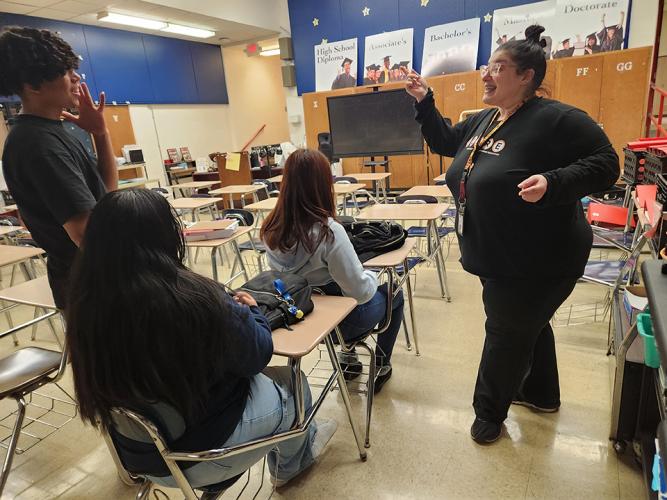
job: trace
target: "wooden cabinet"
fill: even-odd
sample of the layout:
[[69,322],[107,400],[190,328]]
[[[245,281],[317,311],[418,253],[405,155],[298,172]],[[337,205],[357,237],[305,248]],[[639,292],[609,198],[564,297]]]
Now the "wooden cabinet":
[[599,120],[621,159],[623,156],[622,147],[629,141],[635,140],[642,135],[647,104],[652,52],[652,46],[607,53],[604,57],[603,74],[603,81],[600,98]]
[[302,97],[304,113],[304,120],[306,124],[306,143],[309,148],[314,149],[318,149],[318,144],[317,137],[320,132],[329,132],[329,123],[327,103],[327,98],[331,96],[337,96],[351,94],[355,92],[355,87],[333,91],[329,91],[309,93],[305,93]]
[[559,60],[556,72],[556,93],[553,98],[572,105],[586,112],[597,122],[599,118],[603,68],[605,56],[601,55],[594,55],[568,58]]

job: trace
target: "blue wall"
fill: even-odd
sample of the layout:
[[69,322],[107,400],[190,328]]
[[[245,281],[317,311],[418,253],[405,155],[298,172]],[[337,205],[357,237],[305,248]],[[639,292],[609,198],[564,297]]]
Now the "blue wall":
[[0,26],[27,26],[59,32],[63,38],[71,44],[75,52],[83,57],[79,70],[94,96],[104,90],[108,102],[143,104],[229,104],[220,46],[157,36],[58,21],[34,17],[0,13]]
[[[531,0],[429,0],[423,8],[419,0],[288,0],[292,39],[294,48],[298,93],[315,91],[315,74],[314,45],[320,44],[323,38],[331,42],[358,37],[358,48],[357,75],[361,85],[364,73],[360,70],[363,59],[365,37],[371,35],[403,28],[414,28],[414,42],[413,67],[420,72],[424,37],[424,30],[428,27],[476,17],[481,18],[478,66],[487,62],[491,48],[492,38],[492,22],[484,22],[484,16],[498,9],[531,3]],[[367,6],[370,10],[370,16],[362,16],[362,10]],[[313,18],[319,19],[319,26],[313,27]]]

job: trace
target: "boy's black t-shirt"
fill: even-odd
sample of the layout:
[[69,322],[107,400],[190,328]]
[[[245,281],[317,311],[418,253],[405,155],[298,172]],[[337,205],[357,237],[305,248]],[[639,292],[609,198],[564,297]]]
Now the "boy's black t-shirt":
[[[520,279],[577,278],[582,275],[592,244],[592,231],[584,215],[580,199],[587,195],[607,189],[617,180],[619,173],[618,157],[602,129],[583,111],[557,101],[534,97],[525,104],[480,148],[466,186],[467,197],[463,235],[459,239],[464,269],[473,274],[490,279]],[[434,152],[455,158],[446,173],[446,182],[456,200],[459,195],[459,186],[467,159],[474,144],[489,128],[496,108],[486,109],[453,126],[435,108],[433,98],[430,94],[415,106],[424,137]],[[544,175],[548,182],[547,192],[538,203],[526,203],[519,195],[518,184],[535,173]]]
[[47,268],[49,280],[56,304],[60,309],[65,306],[66,283],[77,249],[62,225],[76,215],[91,210],[106,191],[105,186],[98,171],[96,160],[89,155],[82,143],[67,132],[60,120],[52,120],[32,115],[19,115],[11,129],[5,143],[2,160],[4,175],[8,187],[19,209],[22,218],[36,243],[45,250],[48,256]]

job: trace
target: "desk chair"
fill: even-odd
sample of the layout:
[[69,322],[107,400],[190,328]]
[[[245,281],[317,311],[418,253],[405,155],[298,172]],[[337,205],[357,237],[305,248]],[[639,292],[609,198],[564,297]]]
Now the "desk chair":
[[[392,318],[393,299],[400,289],[396,289],[391,275],[388,269],[383,269],[381,273],[386,275],[388,301],[386,314],[381,323],[371,330],[356,338],[349,340],[345,340],[342,335],[340,329],[336,329],[331,335],[334,343],[338,344],[342,353],[349,354],[355,352],[357,347],[363,348],[369,354],[368,373],[366,382],[355,382],[362,387],[356,389],[350,391],[362,394],[366,393],[366,421],[365,438],[364,447],[370,448],[370,429],[375,387],[376,371],[375,356],[376,358],[376,351],[368,341],[368,339],[385,332],[388,328]],[[309,374],[309,378],[319,378],[316,376],[313,377],[313,373],[319,369],[320,358]],[[343,371],[343,375],[352,375],[356,376],[360,374]],[[320,289],[314,289],[315,293],[324,294]],[[354,383],[351,378],[347,384]],[[316,383],[311,385],[319,387]],[[320,349],[320,356],[323,351]]]
[[[347,215],[347,208],[353,208],[356,214],[360,213],[360,209],[376,203],[375,198],[365,189],[359,189],[358,191],[350,193],[349,194],[351,202],[348,202],[348,194],[344,194],[342,204],[336,206],[341,214]],[[333,179],[334,184],[356,184],[360,182],[355,177],[347,176],[340,176]],[[360,202],[356,196],[363,196],[364,200]]]
[[[357,214],[361,208],[377,203],[377,201],[369,191],[365,189],[361,189],[351,194],[351,204],[347,200],[347,196],[344,197],[342,207],[344,213],[347,208],[354,208]],[[350,176],[339,176],[334,178],[334,183],[339,184],[355,184],[360,183],[356,177]],[[364,197],[364,201],[359,201],[358,196]]]
[[256,179],[252,181],[252,185],[260,185],[264,187],[265,198],[259,198],[264,199],[272,197],[279,197],[280,191],[276,189],[271,182],[265,179]]
[[[255,237],[251,234],[248,242],[239,243],[238,246],[241,253],[246,252],[253,252],[256,259],[256,267],[258,272],[262,272],[264,267],[263,260],[266,253],[266,248],[264,244],[260,239]],[[240,226],[247,226],[252,227],[255,223],[255,219],[253,213],[248,210],[242,209],[226,209],[222,211],[222,218],[237,220]]]
[[[395,198],[397,204],[433,204],[438,203],[438,199],[434,196],[422,195],[403,195]],[[449,226],[441,225],[436,228],[438,239],[441,241],[446,238],[447,244],[447,256],[449,255],[451,240],[447,237],[455,231],[453,225]],[[427,260],[427,256],[428,252],[423,251],[423,247],[416,250],[418,257],[412,257],[408,258],[408,269],[403,271],[408,272],[420,264]],[[412,237],[424,239],[428,238],[428,227],[424,226],[411,226],[407,229],[408,233],[408,237]],[[447,287],[447,278],[444,263],[447,257],[443,257],[443,270],[445,287]],[[451,215],[444,213],[442,218],[444,224]],[[415,275],[415,289],[416,287],[416,273]]]
[[[581,281],[597,284],[607,288],[604,303],[603,319],[609,313],[614,296],[618,291],[635,282],[636,276],[636,270],[641,252],[649,240],[653,237],[660,223],[660,218],[656,218],[654,225],[637,223],[636,233],[640,236],[635,238],[629,253],[623,253],[618,260],[611,260],[589,261],[586,265]],[[608,333],[608,353],[612,354],[614,347],[611,332],[611,314]]]
[[[66,393],[57,383],[64,373],[67,363],[67,345],[65,345],[62,352],[58,352],[38,347],[28,347],[22,348],[0,359],[0,399],[13,398],[17,404],[16,418],[11,434],[0,443],[7,451],[4,461],[0,478],[0,495],[4,489],[11,469],[15,453],[25,451],[28,447],[17,452],[18,440],[23,432],[38,442],[42,439],[23,430],[23,422],[26,416],[26,408],[32,400],[33,391],[47,384],[53,383]],[[12,328],[0,334],[0,338],[6,337],[46,319],[50,319],[59,313],[55,310]],[[30,421],[29,425],[36,421],[52,428],[51,433],[64,425],[56,426],[39,418],[27,417]],[[74,405],[75,411],[66,423],[76,416],[76,405]],[[51,398],[54,405],[55,400]]]
[[[213,500],[218,498],[244,475],[247,474],[247,480],[240,493],[239,498],[250,482],[250,468],[245,472],[220,482],[195,488],[190,484],[183,471],[185,466],[207,461],[218,460],[247,451],[251,451],[259,447],[250,443],[233,447],[192,452],[175,452],[170,449],[163,432],[154,421],[139,413],[122,408],[113,409],[115,423],[127,426],[135,427],[133,433],[143,434],[140,439],[130,439],[114,428],[109,429],[112,443],[123,468],[128,473],[136,477],[144,478],[136,495],[136,500],[143,500],[148,498],[152,482],[143,476],[172,476],[177,485],[187,500]],[[147,453],[152,448],[156,449],[163,464],[150,464],[160,470],[159,474],[152,470],[145,470],[133,464],[133,460]],[[132,452],[125,451],[118,446],[119,441],[131,445]],[[266,455],[263,462],[262,481],[258,489],[257,494],[262,489],[264,478],[264,470],[266,466]],[[271,441],[271,436],[267,439],[257,440],[261,443]],[[195,489],[202,491],[201,497],[196,495]],[[280,438],[277,442],[284,440]]]

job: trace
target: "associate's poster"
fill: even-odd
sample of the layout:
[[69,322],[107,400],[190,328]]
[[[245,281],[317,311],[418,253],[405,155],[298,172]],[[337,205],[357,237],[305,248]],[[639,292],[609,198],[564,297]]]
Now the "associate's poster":
[[555,0],[546,1],[531,3],[509,8],[495,10],[493,14],[493,28],[491,50],[491,54],[501,45],[508,41],[525,39],[524,33],[527,27],[536,24],[543,26],[546,29],[542,36],[547,42],[545,49],[545,55],[550,58],[552,50],[552,46],[556,46],[552,34],[556,8]]
[[412,68],[413,40],[413,29],[409,28],[365,37],[364,74],[364,84],[379,84],[404,80],[405,76],[400,67]]
[[422,59],[421,74],[426,77],[476,70],[480,24],[480,18],[474,18],[451,23],[430,27],[425,30],[424,46]]
[[356,86],[357,82],[358,53],[357,44],[357,38],[322,44],[314,46],[316,79],[316,91],[320,91],[350,87]]
[[552,53],[554,58],[593,54],[623,49],[626,45],[628,4],[629,0],[611,0],[607,1],[593,0],[557,0],[554,28],[555,39]]

